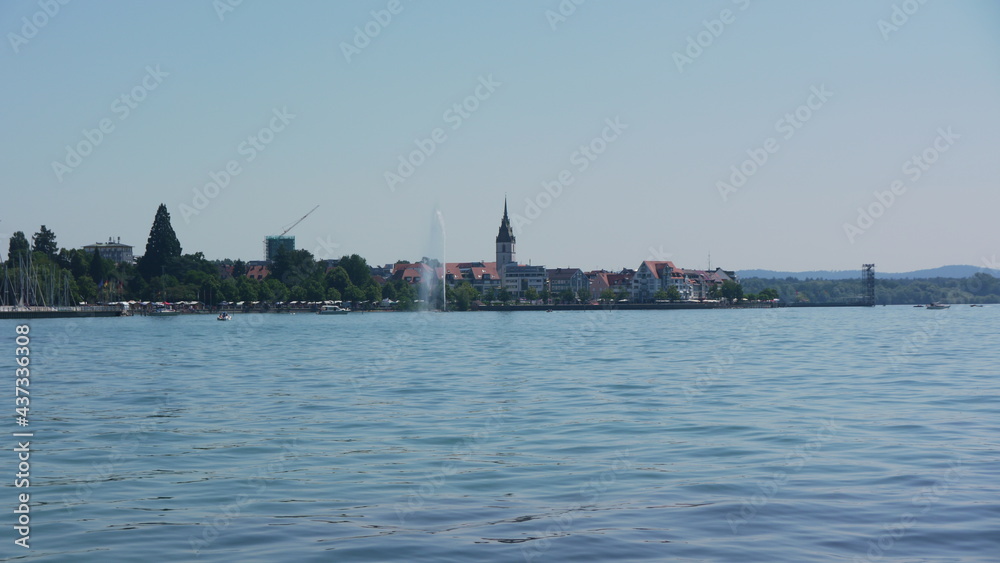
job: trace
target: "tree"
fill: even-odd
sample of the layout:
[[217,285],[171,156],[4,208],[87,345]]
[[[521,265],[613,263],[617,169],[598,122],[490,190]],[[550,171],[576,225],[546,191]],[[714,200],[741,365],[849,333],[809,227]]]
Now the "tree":
[[580,288],[577,292],[577,298],[583,303],[590,303],[592,297],[591,293],[588,289],[584,288]]
[[567,288],[559,293],[559,300],[564,303],[571,303],[575,302],[576,298],[576,294],[572,290]]
[[472,301],[478,299],[479,295],[475,289],[469,282],[465,281],[460,284],[453,292],[455,299],[456,308],[461,311],[469,310]]
[[59,250],[58,254],[55,258],[56,263],[58,264],[60,268],[66,269],[70,269],[71,265],[72,258],[76,251],[74,250],[64,248]]
[[306,289],[306,299],[310,301],[316,301],[316,302],[324,300],[327,292],[327,290],[320,281],[313,279],[309,279],[300,286]]
[[682,296],[676,286],[671,285],[666,291],[666,299],[673,301],[682,299]]
[[88,273],[89,269],[89,257],[87,252],[82,250],[73,250],[71,255],[69,267],[70,271],[74,278],[79,278]]
[[238,278],[245,277],[247,272],[247,267],[245,262],[238,259],[233,262],[232,266],[232,270],[231,274],[233,278]]
[[95,248],[91,258],[88,273],[92,279],[99,284],[104,280],[109,269],[106,264],[104,259],[100,256],[100,252],[99,248]]
[[347,274],[351,282],[356,286],[361,287],[365,287],[371,279],[371,270],[364,258],[356,254],[352,254],[354,255],[342,257],[339,263],[339,267],[343,269]]
[[497,300],[501,301],[504,305],[508,304],[512,300],[512,296],[508,288],[503,287],[498,291],[496,296]]
[[537,290],[533,287],[529,287],[525,293],[525,297],[528,301],[533,302],[538,299],[539,299],[539,295]]
[[358,303],[365,300],[366,296],[365,292],[359,288],[352,285],[343,293],[343,299],[350,302],[354,303]]
[[290,301],[307,301],[307,293],[305,289],[301,286],[296,286],[290,290],[289,297]]
[[325,283],[327,288],[333,288],[338,290],[342,295],[348,287],[353,285],[351,280],[346,270],[343,267],[339,266],[328,271],[325,276]]
[[319,273],[319,268],[311,253],[304,249],[289,251],[282,248],[278,252],[271,267],[269,276],[279,280],[289,287],[298,286],[314,275]]
[[55,259],[58,253],[58,248],[55,235],[52,231],[48,230],[45,225],[41,225],[39,232],[35,233],[32,238],[33,244],[32,250],[36,252],[41,252],[54,259]]
[[85,275],[77,280],[77,285],[79,294],[78,295],[79,300],[83,302],[90,302],[96,299],[98,289],[97,285],[93,279],[87,275]]
[[721,296],[727,299],[734,301],[741,299],[743,296],[743,289],[741,285],[735,282],[727,280],[728,281],[723,282],[720,292]]
[[382,299],[382,293],[381,288],[378,284],[372,281],[364,287],[365,296],[367,300],[373,303],[379,303]]
[[661,289],[660,289],[653,296],[654,300],[659,301],[668,300],[669,296],[667,292]]
[[264,282],[270,292],[273,296],[273,300],[283,302],[288,300],[289,294],[288,288],[278,279],[269,278]]
[[484,294],[483,298],[487,303],[491,303],[497,299],[497,292],[495,288],[491,287],[487,289]]
[[604,302],[609,302],[615,300],[615,294],[613,290],[609,288],[605,288],[600,295],[600,300]]
[[551,292],[546,286],[539,294],[539,296],[542,301],[547,304],[549,301],[551,297]]
[[779,295],[776,289],[770,288],[766,288],[758,293],[758,297],[762,300],[770,301],[779,298]]
[[386,284],[382,286],[382,297],[393,301],[397,301],[397,292],[394,285],[390,283],[386,283]]
[[258,290],[257,286],[259,282],[257,280],[251,279],[245,276],[243,276],[236,279],[236,284],[238,291],[238,301],[251,302],[258,300]]
[[139,263],[139,272],[144,278],[149,279],[161,274],[170,260],[181,256],[181,246],[171,225],[169,213],[166,206],[161,203],[158,208],[153,222],[147,242],[145,252]]
[[26,260],[30,251],[30,246],[24,232],[18,230],[10,237],[7,263],[9,267],[17,267],[20,259]]

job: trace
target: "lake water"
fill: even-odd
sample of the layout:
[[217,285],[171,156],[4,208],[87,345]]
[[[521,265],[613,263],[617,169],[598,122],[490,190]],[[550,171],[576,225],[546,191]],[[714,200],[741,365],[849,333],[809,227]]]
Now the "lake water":
[[[17,533],[7,524],[0,557],[43,561],[999,561],[1000,553],[1000,305],[937,311],[908,307],[752,310],[310,315],[239,315],[226,324],[211,316],[27,321],[31,327],[31,550],[12,545]],[[3,457],[5,522],[14,522],[14,437]],[[13,364],[14,321],[0,321],[7,356]]]

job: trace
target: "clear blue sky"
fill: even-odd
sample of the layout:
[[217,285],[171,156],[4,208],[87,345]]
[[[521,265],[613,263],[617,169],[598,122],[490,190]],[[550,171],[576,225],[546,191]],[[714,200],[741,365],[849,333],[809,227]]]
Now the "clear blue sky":
[[[166,203],[185,252],[202,251],[209,258],[260,259],[264,235],[279,233],[317,204],[321,208],[292,231],[300,246],[330,257],[357,252],[375,264],[432,254],[436,210],[445,218],[449,261],[491,259],[505,193],[516,216],[519,261],[556,266],[617,269],[664,256],[685,267],[703,267],[710,252],[713,266],[790,270],[854,269],[873,261],[881,271],[902,271],[948,264],[976,264],[1000,254],[997,214],[1000,208],[1000,3],[989,1],[854,0],[839,2],[757,1],[674,2],[585,0],[560,22],[557,0],[488,2],[402,0],[388,24],[368,23],[394,2],[247,1],[220,16],[210,0],[165,2],[70,2],[49,18],[36,0],[0,3],[3,134],[0,138],[1,236],[23,229],[29,236],[45,223],[64,247],[77,247],[118,235],[142,253],[157,204]],[[185,217],[184,208],[232,160],[240,171],[204,208]],[[416,148],[416,138],[435,150],[390,190],[386,177]],[[768,158],[735,192],[719,188],[748,157],[748,150]],[[874,191],[888,192],[896,179],[899,195],[870,223],[858,220],[858,207],[880,211]],[[111,130],[76,167],[65,146],[89,148],[85,131],[101,127]],[[566,169],[573,180],[553,199],[538,195]],[[273,125],[256,157],[246,139]],[[936,161],[924,170],[907,161],[929,149]],[[344,56],[365,24],[375,35]],[[781,119],[797,111],[808,119],[792,129]],[[591,160],[578,152],[582,144],[605,151]],[[536,217],[526,205],[527,197],[547,205]],[[451,108],[458,103],[475,109],[462,116]],[[617,133],[607,126],[616,119],[626,127]],[[22,18],[44,23],[34,31]],[[143,101],[120,100],[134,91]]]

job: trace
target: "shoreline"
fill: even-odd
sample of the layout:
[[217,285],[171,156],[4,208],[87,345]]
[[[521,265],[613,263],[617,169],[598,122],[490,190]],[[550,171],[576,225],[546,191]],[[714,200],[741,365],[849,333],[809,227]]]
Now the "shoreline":
[[[446,312],[488,312],[557,311],[634,310],[704,310],[729,309],[819,308],[871,307],[863,304],[847,303],[753,303],[734,305],[728,305],[716,303],[622,303],[613,305],[595,304],[525,305],[484,305],[465,311],[450,310]],[[143,310],[124,311],[117,307],[74,307],[56,308],[50,307],[34,309],[0,310],[0,319],[90,318],[111,317],[148,316]],[[236,308],[224,308],[216,310],[182,311],[179,316],[202,315],[217,315],[223,311],[233,314],[300,314],[315,315],[317,311],[306,309],[296,309],[244,310]],[[352,310],[351,314],[411,313],[424,312],[425,310],[402,311],[389,309],[373,309],[369,310]]]

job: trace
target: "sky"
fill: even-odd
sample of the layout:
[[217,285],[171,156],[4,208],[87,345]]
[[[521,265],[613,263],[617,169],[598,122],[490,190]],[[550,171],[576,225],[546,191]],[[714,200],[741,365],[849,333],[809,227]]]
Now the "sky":
[[158,204],[166,204],[185,253],[201,252],[210,259],[262,260],[264,236],[280,234],[318,204],[319,208],[287,234],[320,259],[358,253],[372,265],[442,255],[449,261],[492,260],[505,197],[515,230],[518,261],[537,265],[617,270],[650,259],[672,260],[680,267],[760,268],[791,271],[859,269],[864,262],[889,273],[958,264],[998,267],[1000,183],[1000,3],[988,0],[850,0],[835,2],[732,0],[671,2],[632,0],[457,1],[371,0],[353,2],[225,0],[67,2],[11,0],[0,3],[1,49],[0,240],[47,225],[67,249],[119,237],[142,254]]

